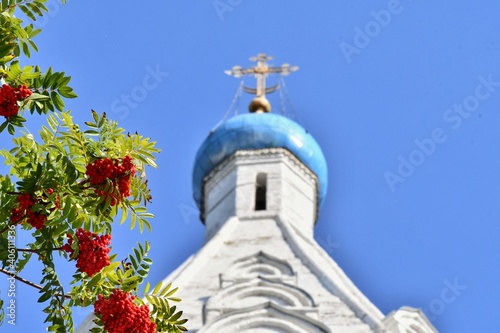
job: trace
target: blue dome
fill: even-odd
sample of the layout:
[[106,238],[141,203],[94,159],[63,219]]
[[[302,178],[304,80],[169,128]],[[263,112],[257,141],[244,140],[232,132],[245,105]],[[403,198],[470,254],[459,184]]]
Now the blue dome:
[[193,175],[193,188],[194,198],[198,207],[201,208],[201,202],[203,178],[207,175],[218,165],[238,150],[248,150],[268,148],[286,148],[308,167],[319,178],[319,204],[322,204],[326,194],[328,181],[326,161],[320,147],[312,136],[308,133],[298,124],[286,117],[271,113],[248,113],[231,118],[223,123],[213,132],[208,136],[199,149],[195,161]]

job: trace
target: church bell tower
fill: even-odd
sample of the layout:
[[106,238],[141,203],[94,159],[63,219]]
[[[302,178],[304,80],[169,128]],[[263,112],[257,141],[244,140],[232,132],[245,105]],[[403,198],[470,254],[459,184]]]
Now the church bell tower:
[[320,208],[325,201],[328,183],[327,166],[324,155],[315,139],[298,124],[284,116],[272,113],[266,95],[280,86],[265,87],[268,75],[287,75],[298,69],[287,64],[277,68],[267,64],[271,57],[260,54],[249,59],[257,64],[247,68],[235,67],[225,73],[237,77],[252,75],[258,81],[255,88],[244,87],[245,91],[256,95],[249,107],[249,113],[232,117],[221,124],[210,133],[199,149],[195,160],[193,174],[193,189],[194,199],[200,211],[200,217],[206,228],[206,242],[201,249],[164,280],[179,287],[179,295],[189,331],[201,333],[270,332],[413,333],[432,333],[437,332],[420,310],[404,307],[385,316],[360,292],[345,274],[313,238],[313,232]]

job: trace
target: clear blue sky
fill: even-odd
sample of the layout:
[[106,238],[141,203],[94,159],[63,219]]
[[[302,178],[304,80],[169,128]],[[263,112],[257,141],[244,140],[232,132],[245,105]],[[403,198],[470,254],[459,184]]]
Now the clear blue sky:
[[[163,150],[158,159],[160,169],[147,172],[153,192],[154,233],[141,236],[128,234],[126,226],[116,229],[112,251],[123,257],[140,237],[151,240],[154,264],[149,278],[157,283],[204,244],[204,228],[197,216],[191,190],[191,175],[195,153],[212,127],[222,118],[232,100],[239,82],[222,72],[234,65],[249,65],[248,58],[261,52],[275,55],[275,66],[287,62],[301,67],[285,81],[302,125],[319,141],[329,165],[329,189],[315,232],[315,237],[367,297],[386,314],[404,305],[425,308],[439,332],[467,333],[500,331],[498,316],[500,289],[500,202],[500,3],[496,0],[420,1],[287,1],[283,0],[157,1],[138,2],[74,0],[41,23],[45,31],[37,37],[40,52],[30,62],[68,72],[79,98],[67,104],[79,121],[89,120],[91,108],[117,119],[125,128],[154,138]],[[18,326],[3,325],[0,332],[43,332],[42,306],[33,304],[38,297],[36,291],[18,284]],[[38,267],[35,263],[24,275],[39,282]],[[89,313],[79,309],[74,315],[77,325]],[[270,97],[276,111],[280,109],[278,95]],[[59,265],[70,276],[75,265]],[[33,132],[38,128],[36,120],[27,124]],[[240,105],[244,111],[250,97],[245,96]],[[19,234],[18,245],[28,238]],[[3,292],[6,284],[2,277],[0,287]]]

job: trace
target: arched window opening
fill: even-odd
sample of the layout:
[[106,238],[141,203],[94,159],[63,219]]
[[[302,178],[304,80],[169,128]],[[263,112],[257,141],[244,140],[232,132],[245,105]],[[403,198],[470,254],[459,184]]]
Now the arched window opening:
[[256,179],[255,201],[255,210],[258,211],[262,210],[266,210],[266,206],[267,184],[267,175],[264,173],[258,173]]

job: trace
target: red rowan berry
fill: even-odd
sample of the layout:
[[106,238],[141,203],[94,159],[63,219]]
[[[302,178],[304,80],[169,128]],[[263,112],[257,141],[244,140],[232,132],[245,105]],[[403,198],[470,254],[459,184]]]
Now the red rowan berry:
[[[108,254],[110,251],[109,245],[111,240],[111,235],[103,235],[99,236],[95,233],[79,228],[76,233],[79,248],[76,267],[82,272],[87,273],[90,277],[97,273],[110,264]],[[70,254],[72,257],[75,251],[70,247],[73,243],[73,237],[70,233],[68,236],[68,243],[61,248]]]
[[25,193],[18,196],[17,199],[19,203],[19,207],[12,210],[11,215],[11,222],[15,223],[19,222],[23,217],[27,216],[27,222],[38,230],[44,227],[45,223],[47,220],[47,216],[41,213],[31,211],[32,206],[35,204],[35,200],[30,193]]
[[[95,189],[95,193],[106,198],[106,199],[110,198],[110,204],[113,206],[124,198],[130,196],[130,179],[134,176],[136,171],[133,163],[131,157],[127,155],[121,161],[118,159],[112,160],[108,158],[100,158],[87,165],[86,175],[89,177],[89,181],[91,185],[99,186]],[[111,187],[105,191],[104,188],[107,180],[111,181]]]
[[105,298],[101,295],[98,295],[98,299],[94,306],[94,313],[100,317],[104,324],[104,329],[110,333],[124,333],[128,332],[149,333],[155,333],[156,329],[156,325],[151,320],[149,315],[150,311],[147,305],[143,305],[139,306],[133,302],[136,297],[115,288],[109,298]]
[[19,87],[15,88],[15,95],[17,100],[19,101],[23,100],[32,95],[32,91],[28,89],[29,88],[25,85],[21,86],[17,86]]
[[14,89],[10,86],[5,84],[0,87],[0,116],[8,117],[12,116],[17,115],[18,111],[19,111],[17,102],[16,93]]

